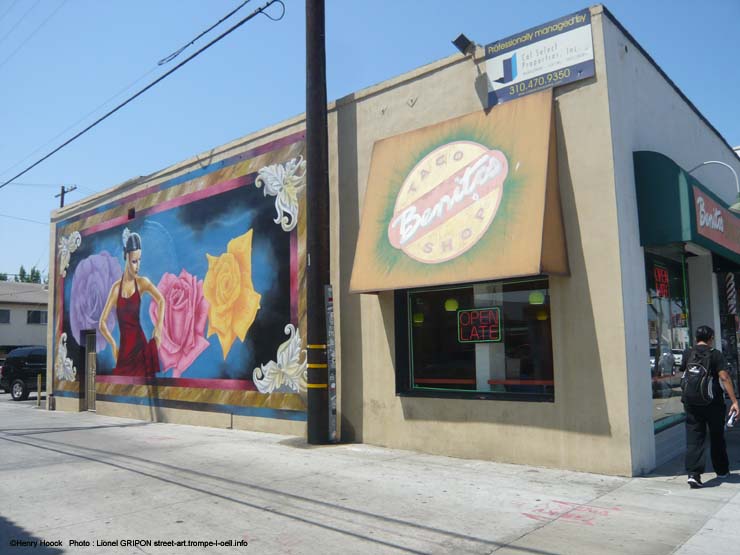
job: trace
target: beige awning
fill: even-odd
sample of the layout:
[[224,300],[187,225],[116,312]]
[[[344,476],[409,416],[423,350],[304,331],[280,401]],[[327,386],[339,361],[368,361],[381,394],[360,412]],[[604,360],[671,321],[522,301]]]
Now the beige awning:
[[545,274],[568,274],[568,267],[558,186],[552,92],[548,90],[494,107],[489,113],[477,112],[379,141],[374,146],[350,286],[352,292],[367,292]]

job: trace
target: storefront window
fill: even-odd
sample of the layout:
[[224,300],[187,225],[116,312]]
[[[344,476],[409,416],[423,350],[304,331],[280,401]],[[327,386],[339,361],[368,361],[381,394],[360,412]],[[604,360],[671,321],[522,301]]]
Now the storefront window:
[[456,287],[404,291],[397,294],[398,363],[399,393],[447,394],[488,398],[509,398],[553,401],[554,395],[549,292],[548,279],[539,279],[489,282]]
[[737,287],[740,282],[740,273],[727,272],[717,274],[718,287],[720,303],[720,316],[721,328],[719,333],[720,343],[716,341],[715,346],[722,349],[736,393],[738,389],[738,359],[740,351],[740,318],[738,314],[737,297]]
[[656,432],[683,420],[683,406],[680,400],[680,374],[679,369],[684,351],[690,344],[689,310],[687,296],[686,267],[683,253],[678,248],[674,250],[667,248],[659,252],[646,250],[645,260],[647,292],[647,311],[650,351],[649,367],[651,376],[654,426]]

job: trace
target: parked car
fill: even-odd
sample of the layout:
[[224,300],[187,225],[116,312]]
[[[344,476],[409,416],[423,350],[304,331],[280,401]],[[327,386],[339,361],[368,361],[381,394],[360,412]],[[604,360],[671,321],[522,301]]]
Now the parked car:
[[9,352],[0,372],[0,389],[11,393],[12,400],[19,401],[28,398],[30,392],[37,390],[37,375],[41,374],[42,389],[45,389],[47,353],[46,346],[19,347]]

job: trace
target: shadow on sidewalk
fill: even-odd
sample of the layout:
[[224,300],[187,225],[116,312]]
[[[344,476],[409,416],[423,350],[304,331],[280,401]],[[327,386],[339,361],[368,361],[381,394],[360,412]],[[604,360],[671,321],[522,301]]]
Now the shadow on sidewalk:
[[[725,437],[730,465],[730,471],[732,474],[729,478],[722,480],[715,479],[712,475],[714,472],[709,455],[709,439],[707,436],[706,457],[706,476],[703,476],[705,487],[715,487],[723,482],[732,483],[740,483],[740,426],[725,430]],[[652,477],[659,476],[666,477],[677,476],[684,477],[686,474],[684,463],[684,454],[682,453],[664,464],[658,467],[646,475],[646,477]],[[683,427],[684,423],[679,425]]]
[[33,535],[24,529],[16,525],[6,518],[0,515],[0,553],[18,552],[19,553],[47,555],[55,555],[64,553],[64,550],[57,547],[49,547],[40,545],[42,538]]
[[[495,541],[482,537],[351,507],[341,504],[277,489],[243,480],[237,480],[124,453],[72,444],[39,437],[13,437],[9,434],[2,434],[0,440],[36,448],[120,469],[195,492],[305,524],[377,544],[392,549],[420,555],[427,553],[402,544],[404,537],[414,538],[421,532],[426,540],[443,546],[454,540],[472,543],[477,550],[483,549],[492,552],[504,547],[509,550],[532,555],[559,555],[555,552]],[[355,521],[359,518],[366,518],[375,531],[383,528],[394,541],[373,537],[373,533],[363,533],[346,529],[345,520]],[[306,503],[311,509],[297,514],[282,507],[297,502]],[[343,516],[335,518],[335,523],[327,518],[326,510],[336,510]],[[218,484],[228,492],[219,493],[213,485]],[[264,499],[258,499],[256,493],[269,495]],[[210,480],[211,484],[203,483],[203,479]],[[247,491],[237,491],[240,486]],[[75,429],[81,432],[85,427]]]
[[26,436],[73,431],[91,430],[113,428],[122,428],[146,426],[153,424],[145,421],[140,423],[136,423],[109,425],[85,426],[66,427],[28,428],[0,428],[0,433],[4,433],[10,436]]

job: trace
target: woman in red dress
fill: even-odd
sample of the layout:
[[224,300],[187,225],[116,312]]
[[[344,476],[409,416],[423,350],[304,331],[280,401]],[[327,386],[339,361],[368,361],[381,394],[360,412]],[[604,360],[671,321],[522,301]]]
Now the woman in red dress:
[[[157,351],[159,343],[164,313],[164,297],[148,278],[138,275],[141,261],[141,237],[136,233],[130,232],[127,227],[123,233],[125,268],[123,275],[111,288],[106,304],[101,315],[100,330],[102,334],[112,347],[115,364],[113,375],[136,376],[152,376],[160,370]],[[148,343],[140,324],[140,310],[142,293],[149,293],[157,303],[158,317],[151,339]],[[108,329],[105,322],[115,302],[120,331],[120,350]]]

